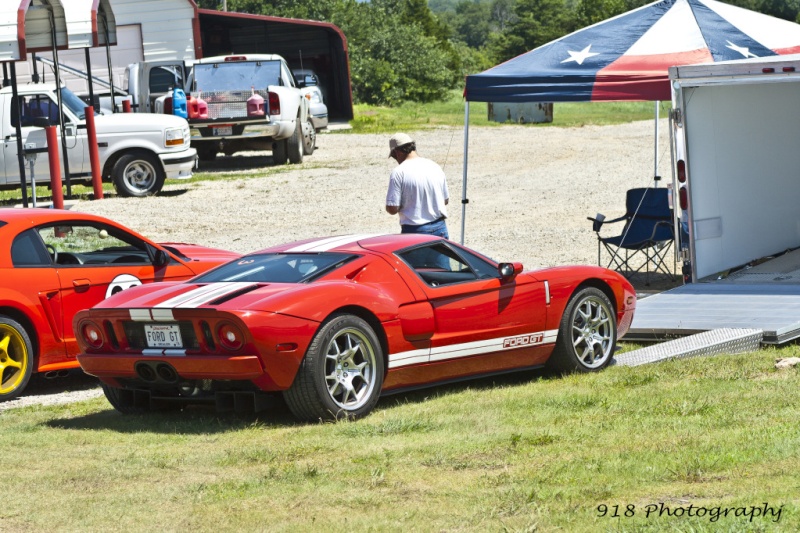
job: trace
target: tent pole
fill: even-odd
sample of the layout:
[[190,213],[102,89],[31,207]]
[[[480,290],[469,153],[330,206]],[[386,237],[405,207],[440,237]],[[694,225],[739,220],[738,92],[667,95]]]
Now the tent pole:
[[654,114],[655,118],[655,128],[654,151],[654,186],[657,187],[660,179],[658,175],[658,166],[659,132],[659,114],[660,108],[659,103],[660,103],[657,99],[655,102],[655,110]]
[[469,116],[469,101],[465,101],[465,111],[464,134],[464,147],[463,166],[462,189],[462,203],[460,244],[464,245],[465,227],[466,204],[468,203],[467,194],[467,177],[468,155],[468,138]]

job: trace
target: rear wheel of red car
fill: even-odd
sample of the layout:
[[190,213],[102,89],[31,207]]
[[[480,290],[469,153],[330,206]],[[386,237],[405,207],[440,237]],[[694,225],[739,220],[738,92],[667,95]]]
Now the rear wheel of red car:
[[101,384],[104,393],[107,399],[116,410],[123,414],[140,414],[148,412],[150,408],[136,404],[134,391],[110,386],[105,384]]
[[27,332],[21,324],[7,316],[0,316],[0,401],[10,400],[18,396],[27,386],[33,371],[33,349],[31,340]]
[[377,402],[383,382],[384,364],[382,349],[375,333],[368,323],[353,314],[332,315],[317,332],[307,352],[293,384],[284,394],[286,402],[293,414],[304,421],[329,420],[360,417],[369,413]]
[[610,363],[616,343],[616,320],[613,306],[605,293],[595,287],[588,287],[578,291],[570,300],[561,321],[555,349],[547,365],[553,370],[560,372],[592,372],[599,371]]

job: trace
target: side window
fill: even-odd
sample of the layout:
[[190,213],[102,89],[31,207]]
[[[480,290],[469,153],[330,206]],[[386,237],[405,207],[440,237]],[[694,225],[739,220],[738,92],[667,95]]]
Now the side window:
[[43,117],[48,119],[51,124],[58,124],[59,119],[58,114],[58,106],[46,95],[26,95],[20,97],[21,107],[21,122],[16,105],[12,106],[11,115],[11,125],[15,128],[19,122],[20,127],[27,127],[34,126],[34,119]]
[[100,225],[70,224],[41,227],[37,230],[48,251],[56,263],[65,265],[141,264],[150,262],[145,245],[132,237],[121,233],[113,228]]
[[281,62],[281,71],[282,85],[293,87],[295,86],[295,81],[293,76],[289,70],[285,63]]
[[167,66],[160,66],[152,68],[149,73],[149,89],[151,93],[167,93],[171,87],[184,88],[184,83],[182,69],[179,65],[171,65]]
[[471,267],[453,250],[444,244],[438,243],[433,245],[414,248],[398,254],[415,272],[418,276],[431,286],[438,286],[474,280],[478,277]]
[[11,251],[12,262],[15,267],[24,266],[48,266],[52,265],[50,256],[44,247],[43,243],[34,230],[29,230],[22,233],[15,238],[12,244]]

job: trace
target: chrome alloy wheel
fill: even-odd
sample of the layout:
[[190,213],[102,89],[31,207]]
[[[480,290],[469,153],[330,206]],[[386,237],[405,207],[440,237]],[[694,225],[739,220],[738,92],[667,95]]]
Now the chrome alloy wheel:
[[589,369],[599,368],[605,364],[613,353],[614,323],[611,312],[604,301],[594,296],[588,296],[575,307],[572,319],[572,345],[580,364]]
[[128,188],[134,191],[145,192],[151,190],[157,179],[157,171],[149,161],[141,159],[135,159],[126,166],[123,171],[123,177]]
[[331,400],[338,406],[345,410],[350,411],[358,409],[370,400],[377,381],[375,348],[367,337],[360,330],[353,328],[346,328],[338,332],[331,340],[325,352],[325,380]]

